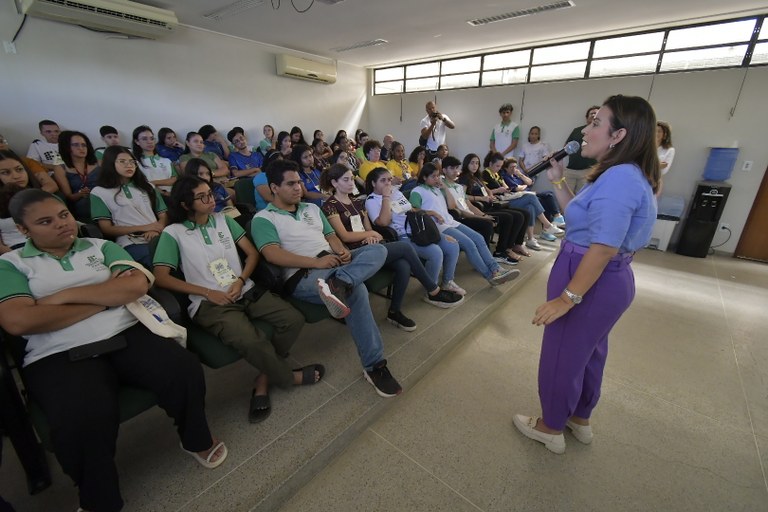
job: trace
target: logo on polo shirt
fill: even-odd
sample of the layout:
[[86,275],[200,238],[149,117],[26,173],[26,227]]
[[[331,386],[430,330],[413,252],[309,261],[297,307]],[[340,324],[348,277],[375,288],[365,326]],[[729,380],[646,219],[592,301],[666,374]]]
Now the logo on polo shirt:
[[302,213],[302,222],[303,222],[311,226],[315,225],[315,220],[309,212],[310,211],[304,210]]
[[226,249],[231,249],[232,247],[232,239],[224,233],[220,231],[216,231],[219,239],[219,243]]
[[102,259],[94,255],[87,256],[86,266],[90,268],[95,271],[102,271],[108,269],[104,264]]

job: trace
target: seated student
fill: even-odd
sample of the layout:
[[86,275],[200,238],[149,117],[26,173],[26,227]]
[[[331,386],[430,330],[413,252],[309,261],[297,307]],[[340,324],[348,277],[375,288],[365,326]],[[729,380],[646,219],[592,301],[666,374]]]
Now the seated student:
[[328,159],[333,155],[325,141],[319,138],[315,138],[312,143],[313,156],[315,161],[314,166],[317,169],[321,170],[321,172],[329,167]]
[[191,158],[187,163],[182,176],[188,176],[199,177],[208,183],[214,196],[215,204],[214,211],[219,212],[228,207],[234,206],[232,199],[234,192],[213,180],[212,175],[212,171],[205,160],[198,158]]
[[410,169],[410,175],[415,179],[418,175],[421,169],[425,162],[427,154],[427,149],[422,146],[418,146],[413,149],[408,158]]
[[293,126],[290,132],[291,143],[294,147],[299,144],[309,146],[308,142],[304,138],[302,130],[297,126]]
[[22,373],[28,394],[41,408],[50,427],[54,452],[65,473],[72,478],[79,491],[79,507],[89,511],[119,511],[123,506],[117,470],[114,461],[119,422],[118,399],[119,385],[125,384],[149,390],[158,398],[158,404],[174,420],[183,448],[207,469],[219,466],[227,457],[227,446],[211,435],[205,415],[205,383],[202,369],[195,356],[171,340],[157,336],[145,327],[123,306],[146,294],[149,284],[144,274],[127,266],[114,264],[121,260],[130,260],[130,255],[117,245],[104,239],[78,238],[76,221],[61,201],[48,193],[33,189],[20,192],[11,200],[10,211],[20,230],[29,238],[24,247],[0,256],[0,326],[12,335],[23,336],[27,340]]
[[397,141],[393,141],[391,145],[391,152],[390,150],[391,159],[386,163],[386,167],[390,172],[393,178],[393,182],[397,185],[407,181],[412,178],[409,162],[405,157],[405,149],[403,144]]
[[494,259],[481,235],[465,225],[457,221],[451,216],[449,209],[455,209],[456,205],[453,195],[447,193],[445,184],[437,167],[431,163],[427,163],[422,168],[417,178],[419,185],[412,190],[409,200],[413,207],[424,211],[434,219],[440,231],[457,240],[461,250],[465,252],[470,263],[492,286],[497,286],[515,278],[520,274],[518,270],[502,269]]
[[10,151],[15,155],[15,160],[19,161],[33,176],[32,182],[37,184],[43,190],[47,192],[54,193],[58,191],[58,186],[54,180],[49,175],[47,170],[37,161],[27,157],[23,157],[10,150],[9,140],[0,133],[0,151]]
[[150,183],[158,189],[164,196],[168,195],[178,176],[177,172],[171,160],[158,154],[156,142],[152,129],[146,125],[142,125],[133,130],[132,138],[133,142],[132,147],[134,155],[137,157],[140,169]]
[[382,145],[380,159],[384,162],[388,162],[392,157],[392,145],[394,141],[394,137],[390,134],[386,134],[382,139]]
[[274,129],[271,125],[267,124],[263,126],[263,133],[264,137],[259,143],[258,148],[258,152],[262,154],[262,156],[266,157],[269,151],[275,149],[276,135]]
[[[19,192],[26,189],[41,189],[40,185],[36,178],[22,162],[21,158],[8,149],[0,149],[0,254],[4,254],[18,248],[23,247],[27,238],[20,232],[9,211],[10,200]],[[46,178],[50,179],[44,171]]]
[[435,282],[439,282],[441,268],[442,276],[441,289],[465,295],[466,291],[454,281],[455,271],[460,249],[454,238],[441,233],[440,243],[421,246],[414,243],[406,231],[406,213],[414,209],[402,193],[392,185],[392,176],[386,168],[380,167],[371,171],[366,178],[366,190],[368,194],[365,205],[369,217],[375,225],[393,228],[400,238],[412,244],[416,252],[425,262],[425,267],[431,280]]
[[386,258],[386,249],[379,244],[367,245],[350,252],[338,238],[319,207],[311,203],[301,202],[302,186],[297,163],[279,159],[265,170],[275,200],[253,218],[251,229],[257,248],[268,262],[281,267],[285,291],[298,299],[318,304],[325,304],[332,316],[345,319],[364,369],[364,377],[382,397],[393,397],[401,393],[402,389],[387,367],[381,335],[371,311],[368,295],[364,282],[380,269]]
[[230,152],[229,146],[227,142],[211,124],[205,124],[198,131],[203,140],[204,146],[204,152],[206,152],[214,154],[224,161],[228,160]]
[[347,151],[340,149],[335,151],[334,152],[330,161],[331,165],[338,164],[342,165],[353,173],[355,184],[355,189],[352,194],[356,197],[361,195],[361,191],[365,191],[365,181],[360,178],[355,167],[353,166],[354,157],[350,155]]
[[[261,372],[255,381],[249,405],[248,419],[253,423],[263,421],[270,414],[271,406],[268,391],[268,384],[282,386],[314,384],[322,378],[325,370],[322,365],[315,364],[292,370],[286,359],[305,322],[302,314],[289,304],[252,281],[250,277],[258,264],[259,255],[240,225],[228,216],[214,212],[213,194],[208,183],[199,178],[184,176],[173,186],[170,200],[169,223],[160,237],[154,257],[154,271],[158,286],[190,295],[189,316],[202,327],[221,339],[223,343],[236,349],[239,354]],[[274,326],[275,333],[271,340],[250,322],[257,319],[262,320]],[[170,272],[180,268],[184,273],[184,281],[175,277]],[[244,263],[239,257],[238,247],[245,255]]]
[[190,159],[195,158],[203,159],[211,171],[213,179],[219,181],[227,181],[229,178],[229,169],[223,160],[215,154],[205,150],[204,140],[200,134],[196,132],[189,132],[186,137],[186,141],[187,147],[184,154],[180,157],[179,162],[180,168],[183,174],[187,163]]
[[97,159],[100,165],[104,151],[107,147],[120,145],[120,140],[118,132],[115,127],[109,125],[105,125],[100,127],[99,131],[101,138],[105,145],[94,150]]
[[[321,184],[323,189],[333,191],[333,196],[323,203],[322,210],[331,225],[340,239],[350,249],[381,242],[383,238],[381,234],[373,230],[362,199],[354,199],[350,196],[356,188],[352,172],[341,164],[335,164],[321,174]],[[395,275],[393,283],[392,298],[387,316],[389,322],[406,331],[416,330],[416,323],[402,313],[402,305],[411,274],[417,278],[427,293],[424,297],[424,301],[435,306],[447,308],[456,306],[463,301],[463,297],[453,292],[441,290],[428,274],[412,245],[405,240],[386,242],[387,255],[384,266],[394,271]]]
[[442,144],[438,146],[438,147],[431,162],[440,170],[442,170],[442,159],[449,155],[449,148],[447,144]]
[[[499,197],[510,207],[526,209],[529,213],[529,224],[527,230],[527,239],[525,244],[528,248],[538,251],[542,248],[533,235],[536,218],[540,221],[544,228],[540,238],[549,241],[553,241],[553,237],[562,236],[564,231],[550,223],[544,215],[544,209],[534,192],[526,193],[518,190],[512,191],[504,182],[499,173],[503,165],[504,158],[499,152],[491,152],[486,156],[484,164],[485,168],[482,175],[483,181],[495,197]],[[519,196],[508,199],[502,196],[511,192],[521,192]]]
[[[347,136],[347,132],[344,130],[338,130],[333,142],[332,141],[331,147],[332,151],[336,152],[340,149],[346,150],[347,142],[346,144]],[[341,146],[343,142],[343,147]]]
[[471,153],[466,155],[462,163],[462,170],[457,182],[465,188],[467,199],[482,211],[491,213],[501,224],[501,218],[506,214],[514,216],[513,226],[518,226],[517,230],[513,229],[511,236],[512,249],[513,253],[522,256],[530,257],[531,253],[527,251],[524,245],[526,232],[529,221],[529,215],[527,210],[513,208],[494,202],[494,195],[487,187],[480,177],[480,158],[477,154]]
[[43,139],[35,139],[30,145],[26,156],[29,158],[38,162],[51,174],[55,167],[63,163],[59,151],[58,139],[61,131],[57,123],[47,119],[39,122],[39,131]]
[[273,161],[279,159],[291,159],[292,147],[291,137],[289,133],[285,131],[278,132],[276,139],[275,148],[269,151],[265,157],[264,162],[264,168]]
[[464,186],[457,182],[461,171],[461,163],[456,157],[448,156],[442,160],[443,167],[442,172],[445,177],[445,188],[453,197],[460,222],[481,234],[489,245],[494,231],[494,224],[496,224],[499,236],[493,256],[497,262],[509,265],[517,265],[520,258],[511,248],[514,238],[519,231],[524,231],[525,227],[524,216],[520,214],[515,215],[507,211],[499,211],[494,214],[484,212],[467,200]]
[[227,133],[227,139],[234,145],[234,151],[231,151],[229,157],[229,167],[231,177],[238,178],[251,178],[261,172],[261,168],[263,164],[263,156],[248,144],[248,140],[242,128],[234,128]]
[[159,155],[170,160],[176,166],[185,149],[184,143],[178,140],[176,133],[171,129],[163,126],[158,133],[158,143],[156,149]]
[[142,172],[137,169],[137,163],[132,153],[126,148],[119,146],[111,146],[105,150],[100,176],[90,196],[91,217],[105,235],[115,238],[116,243],[122,247],[137,261],[146,267],[151,268],[151,261],[148,241],[160,235],[167,222],[166,215],[166,206],[159,192],[148,181]]
[[[517,164],[517,160],[513,157],[505,160],[502,168],[499,174],[512,192],[519,192],[524,191],[533,192],[532,187],[534,179],[528,177],[520,168]],[[563,216],[561,214],[556,197],[552,191],[543,191],[541,192],[535,192],[536,196],[544,209],[544,215],[552,224],[561,229],[565,223]],[[542,238],[549,241],[554,241],[554,235],[542,233]]]
[[59,137],[59,150],[63,163],[55,167],[53,176],[61,192],[66,199],[77,219],[86,222],[90,222],[90,202],[88,198],[91,190],[95,186],[100,171],[92,144],[86,135],[81,132],[71,131],[63,131]]
[[[364,180],[369,172],[376,167],[386,167],[386,163],[381,161],[380,157],[381,151],[381,144],[378,140],[369,139],[364,143],[363,150],[365,158],[359,169],[359,177]],[[396,186],[400,184],[400,180],[393,180]]]
[[322,154],[322,158],[327,161],[333,153],[333,151],[330,147],[325,141],[325,136],[322,130],[316,129],[313,135],[313,148],[315,145],[314,141],[319,139],[323,145]]
[[310,202],[320,207],[323,202],[329,198],[330,194],[326,191],[322,190],[320,180],[321,171],[314,167],[314,159],[311,147],[300,144],[293,147],[291,158],[299,167],[299,175],[301,179],[304,192],[302,196],[305,202]]
[[369,139],[369,134],[360,129],[356,131],[355,142],[356,149],[354,153],[361,167],[364,161],[366,160],[366,156],[364,150],[364,145]]

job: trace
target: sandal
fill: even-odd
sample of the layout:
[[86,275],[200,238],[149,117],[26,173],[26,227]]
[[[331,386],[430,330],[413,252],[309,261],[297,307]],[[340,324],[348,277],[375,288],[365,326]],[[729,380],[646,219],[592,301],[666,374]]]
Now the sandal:
[[258,423],[267,419],[271,413],[271,403],[269,395],[256,395],[254,390],[252,394],[250,401],[248,417],[250,423]]
[[[228,451],[224,442],[219,442],[211,449],[207,457],[203,457],[196,452],[188,451],[180,444],[181,448],[195,459],[199,464],[208,469],[213,469],[221,465],[228,455]],[[224,449],[217,460],[211,462],[211,459],[222,447]]]
[[525,247],[521,245],[521,246],[510,249],[517,254],[518,254],[522,256],[531,257],[531,253],[525,249]]
[[[302,379],[300,385],[312,385],[318,383],[323,378],[325,371],[325,367],[321,364],[311,364],[301,368],[293,369],[293,373],[294,372],[302,371]],[[319,376],[315,381],[315,371]]]

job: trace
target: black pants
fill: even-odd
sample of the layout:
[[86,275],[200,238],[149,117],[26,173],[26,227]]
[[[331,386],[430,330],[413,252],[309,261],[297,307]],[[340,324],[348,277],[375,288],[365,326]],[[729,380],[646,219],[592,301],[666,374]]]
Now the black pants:
[[530,215],[526,210],[503,206],[505,207],[495,208],[488,213],[496,218],[498,223],[497,229],[499,234],[499,240],[496,247],[496,252],[503,252],[515,245],[519,245],[524,243],[527,226],[529,225]]
[[126,348],[94,358],[71,362],[66,352],[48,356],[25,367],[23,373],[30,397],[40,405],[50,425],[55,454],[64,471],[75,481],[80,493],[80,507],[93,512],[118,512],[123,505],[114,459],[119,422],[117,393],[120,383],[151,390],[157,396],[159,405],[173,418],[183,445],[189,451],[205,451],[213,445],[204,410],[205,383],[202,369],[195,356],[172,341],[154,335],[141,324],[137,324],[122,332],[128,343]]

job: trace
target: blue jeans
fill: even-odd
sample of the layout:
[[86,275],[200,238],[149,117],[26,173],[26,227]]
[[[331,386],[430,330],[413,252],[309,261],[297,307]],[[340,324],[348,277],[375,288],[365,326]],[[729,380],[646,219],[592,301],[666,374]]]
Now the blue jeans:
[[443,278],[442,282],[446,283],[453,280],[455,275],[455,270],[459,255],[460,249],[459,245],[455,242],[449,241],[441,232],[441,241],[437,244],[431,244],[427,246],[420,246],[411,241],[410,238],[404,236],[400,238],[408,241],[412,245],[419,257],[426,261],[425,266],[427,273],[432,280],[438,284],[441,267],[443,271]]
[[543,192],[537,192],[537,197],[544,210],[545,215],[550,222],[555,216],[560,214],[558,203],[555,197],[553,192],[549,191],[545,191]]
[[140,263],[144,266],[151,271],[152,269],[152,258],[150,257],[149,244],[132,244],[125,247],[124,248],[131,256],[134,260]]
[[368,292],[364,282],[377,272],[383,265],[387,255],[387,251],[383,245],[374,244],[369,246],[365,246],[352,251],[352,262],[339,267],[327,269],[311,269],[306,277],[301,279],[292,296],[298,299],[317,304],[322,304],[318,291],[317,280],[321,278],[326,280],[333,276],[352,286],[352,290],[348,296],[346,302],[351,311],[345,320],[357,348],[358,354],[362,364],[367,371],[372,370],[373,366],[383,359],[383,341],[370,307]]
[[395,272],[393,282],[392,295],[390,307],[390,311],[401,311],[402,303],[412,274],[418,279],[426,291],[430,292],[434,290],[438,287],[436,281],[431,279],[414,248],[415,245],[403,240],[382,244],[387,250],[387,257],[384,265]]
[[470,263],[484,278],[489,279],[493,273],[499,269],[499,265],[493,258],[482,235],[461,223],[459,226],[447,229],[442,233],[453,237],[457,240],[461,249],[465,252]]
[[544,212],[544,208],[535,194],[524,194],[523,196],[517,199],[513,199],[508,202],[508,206],[527,210],[530,215],[529,222],[529,226],[534,226],[538,215]]

